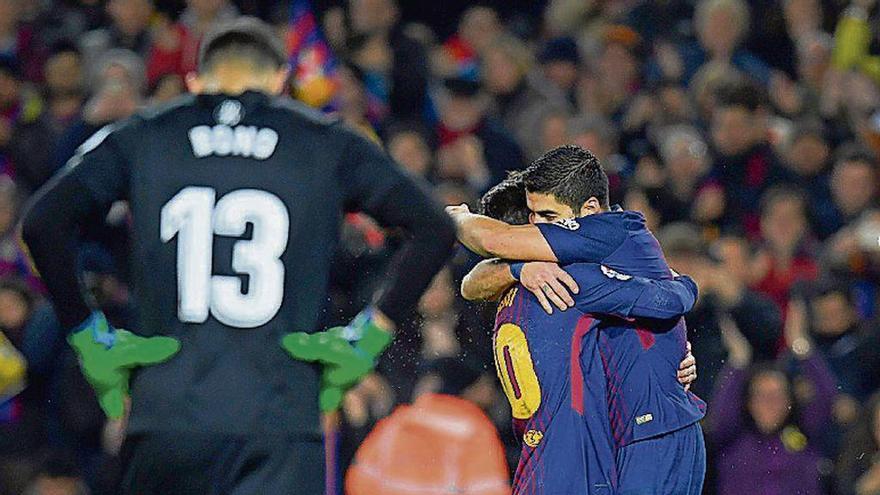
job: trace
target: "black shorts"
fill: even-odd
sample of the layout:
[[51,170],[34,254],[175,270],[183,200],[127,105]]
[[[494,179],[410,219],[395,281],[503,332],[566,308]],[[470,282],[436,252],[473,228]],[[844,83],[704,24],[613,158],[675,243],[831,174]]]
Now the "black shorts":
[[122,493],[128,495],[242,495],[275,494],[324,495],[325,460],[322,441],[287,437],[237,437],[174,433],[148,433],[127,438],[122,452],[123,468]]

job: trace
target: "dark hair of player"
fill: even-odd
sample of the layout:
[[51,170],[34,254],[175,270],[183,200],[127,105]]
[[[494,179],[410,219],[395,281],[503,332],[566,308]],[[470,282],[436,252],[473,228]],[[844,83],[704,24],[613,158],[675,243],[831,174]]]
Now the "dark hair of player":
[[479,212],[483,215],[514,225],[524,225],[529,223],[529,211],[525,196],[525,187],[522,180],[522,173],[514,171],[509,173],[507,178],[489,190],[481,199]]
[[523,181],[527,192],[553,195],[559,202],[571,207],[577,214],[591,197],[595,197],[599,202],[601,207],[607,209],[609,205],[609,180],[597,158],[589,151],[574,145],[565,145],[550,150],[533,162],[523,173]]
[[229,22],[221,24],[208,32],[201,43],[199,57],[199,71],[209,71],[219,62],[232,59],[249,61],[257,69],[276,70],[288,63],[284,45],[268,24],[254,17],[243,16]]

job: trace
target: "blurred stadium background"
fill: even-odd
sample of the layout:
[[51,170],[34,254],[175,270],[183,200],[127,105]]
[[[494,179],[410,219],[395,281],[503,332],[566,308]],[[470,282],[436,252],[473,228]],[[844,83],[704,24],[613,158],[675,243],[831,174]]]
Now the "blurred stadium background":
[[[383,144],[402,167],[429,180],[444,203],[471,203],[512,169],[520,169],[546,149],[571,141],[594,151],[610,173],[613,202],[644,212],[674,268],[697,279],[702,294],[687,323],[701,374],[693,389],[710,403],[705,428],[711,458],[706,493],[880,495],[880,204],[880,11],[873,0],[506,0],[485,1],[323,0],[314,3],[259,0],[0,0],[0,487],[0,494],[113,494],[123,425],[106,421],[78,370],[18,238],[15,226],[23,204],[100,126],[184,92],[183,77],[194,68],[198,39],[211,25],[240,14],[257,15],[273,23],[287,40],[296,74],[290,92],[339,116]],[[339,438],[343,469],[378,420],[429,391],[456,395],[480,407],[496,425],[513,467],[519,450],[509,428],[509,406],[495,378],[490,345],[493,307],[462,301],[456,287],[474,259],[462,250],[433,284],[375,373],[346,398]],[[398,241],[363,215],[347,215],[325,316],[327,325],[344,323],[364,305]],[[115,326],[130,328],[134,300],[127,289],[127,210],[120,204],[104,222],[97,218],[79,260],[87,283]],[[799,366],[791,356],[789,341],[809,334],[816,352]]]

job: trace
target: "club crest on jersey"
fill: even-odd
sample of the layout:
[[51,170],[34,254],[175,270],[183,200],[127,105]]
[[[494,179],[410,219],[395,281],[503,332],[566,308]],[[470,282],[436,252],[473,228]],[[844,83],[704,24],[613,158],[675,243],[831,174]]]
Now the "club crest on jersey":
[[560,219],[556,220],[552,223],[568,230],[573,231],[578,230],[580,227],[579,223],[573,218],[568,218],[564,219]]
[[538,446],[542,440],[544,436],[543,432],[533,429],[529,429],[523,436],[523,442],[530,447],[534,448]]
[[214,113],[214,117],[217,122],[228,126],[235,126],[240,122],[243,116],[243,108],[240,102],[233,100],[225,100],[217,107]]
[[600,265],[601,270],[604,275],[609,278],[624,281],[632,280],[632,276],[620,273],[604,265]]

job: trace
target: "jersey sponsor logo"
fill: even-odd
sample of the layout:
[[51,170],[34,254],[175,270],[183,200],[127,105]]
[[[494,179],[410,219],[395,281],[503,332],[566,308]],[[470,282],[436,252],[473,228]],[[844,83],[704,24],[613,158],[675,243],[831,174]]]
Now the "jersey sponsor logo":
[[254,126],[237,126],[233,127],[223,124],[219,124],[212,126],[202,125],[191,128],[188,133],[190,143],[194,154],[198,159],[210,156],[236,156],[261,160],[268,159],[274,152],[279,140],[278,132],[270,128],[258,128]]
[[580,227],[579,223],[573,218],[567,218],[565,219],[559,219],[552,222],[555,225],[559,226],[568,230],[573,231],[578,230]]
[[601,270],[604,275],[609,278],[618,280],[623,281],[627,281],[632,279],[632,276],[630,275],[623,274],[612,269],[604,265],[600,265]]
[[649,422],[653,421],[653,416],[650,412],[646,414],[639,416],[638,415],[635,419],[637,425],[642,425]]
[[534,448],[538,446],[544,437],[544,433],[538,430],[530,429],[524,433],[523,438],[523,442],[530,447]]
[[240,102],[233,100],[224,100],[215,110],[214,117],[217,122],[228,126],[235,126],[240,122],[243,116],[243,108]]

